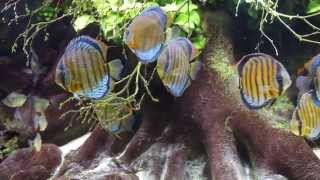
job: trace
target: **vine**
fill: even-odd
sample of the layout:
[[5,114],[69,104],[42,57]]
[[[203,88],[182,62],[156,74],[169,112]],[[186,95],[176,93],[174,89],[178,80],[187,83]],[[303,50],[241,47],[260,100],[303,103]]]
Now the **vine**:
[[[278,7],[279,0],[238,0],[236,11],[236,15],[237,15],[238,9],[241,2],[250,4],[252,6],[256,8],[254,9],[261,11],[261,14],[259,26],[259,32],[260,30],[262,36],[266,38],[271,44],[273,47],[275,51],[276,55],[278,55],[278,50],[273,40],[269,37],[265,31],[265,27],[266,23],[270,23],[269,24],[273,23],[275,19],[279,21],[288,31],[296,37],[299,41],[304,42],[316,44],[320,44],[320,41],[315,40],[311,37],[313,37],[316,35],[320,34],[320,27],[316,25],[313,24],[309,19],[319,15],[320,15],[320,11],[313,12],[312,14],[304,15],[291,15],[279,12],[278,9],[277,11]],[[291,27],[289,22],[291,22],[295,20],[301,21],[304,23],[313,30],[311,32],[307,34],[301,34],[296,31]]]

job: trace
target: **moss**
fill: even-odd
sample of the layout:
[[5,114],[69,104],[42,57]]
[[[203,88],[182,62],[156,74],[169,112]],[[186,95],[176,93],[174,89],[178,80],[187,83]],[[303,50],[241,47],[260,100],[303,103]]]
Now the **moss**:
[[215,53],[217,53],[213,56],[212,60],[210,64],[210,68],[211,68],[218,73],[218,74],[222,80],[226,80],[229,79],[236,74],[234,67],[233,68],[230,64],[226,50],[221,47],[222,48],[217,48]]
[[279,97],[278,97],[276,102],[275,102],[271,108],[271,110],[275,111],[276,112],[282,111],[282,112],[284,111],[288,111],[293,109],[294,107],[293,103],[291,102],[287,96],[281,96]]
[[3,159],[9,155],[9,154],[17,149],[18,149],[18,137],[14,137],[6,141],[2,139],[0,139],[0,144],[4,144],[1,146],[0,147],[1,147],[0,152],[0,159]]

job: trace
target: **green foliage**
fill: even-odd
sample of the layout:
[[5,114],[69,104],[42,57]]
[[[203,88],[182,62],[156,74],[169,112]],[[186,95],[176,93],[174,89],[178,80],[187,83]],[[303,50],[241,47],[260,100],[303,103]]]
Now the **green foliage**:
[[46,5],[48,6],[43,6],[36,15],[37,19],[38,22],[45,21],[49,21],[57,17],[57,13],[55,7],[54,7],[51,5]]
[[276,102],[271,107],[272,110],[274,111],[281,112],[293,110],[294,106],[292,102],[289,100],[287,96],[282,96],[278,97]]
[[315,13],[320,11],[320,0],[310,0],[308,5],[306,11],[308,14]]
[[1,139],[0,140],[0,144],[2,144],[2,147],[0,146],[1,147],[0,152],[0,159],[2,159],[6,157],[12,152],[18,148],[18,137],[14,137],[7,141],[5,141]]
[[105,39],[121,44],[123,40],[124,31],[130,21],[142,11],[142,10],[151,6],[161,6],[163,10],[167,13],[168,19],[168,27],[177,26],[183,31],[178,35],[182,36],[186,36],[190,38],[198,49],[202,49],[205,43],[205,38],[203,35],[201,25],[201,16],[197,6],[190,1],[176,0],[160,0],[145,2],[141,2],[137,0],[132,0],[128,2],[117,0],[89,0],[85,2],[78,0],[74,0],[72,6],[76,11],[74,26],[76,30],[79,30],[88,24],[94,21],[100,23],[102,30],[102,34]]

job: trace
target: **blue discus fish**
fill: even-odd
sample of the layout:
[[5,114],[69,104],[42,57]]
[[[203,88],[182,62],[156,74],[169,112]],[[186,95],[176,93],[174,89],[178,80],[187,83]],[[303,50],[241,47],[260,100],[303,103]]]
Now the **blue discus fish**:
[[[177,97],[181,96],[190,83],[190,72],[191,68],[190,63],[194,55],[195,50],[193,47],[191,42],[186,38],[176,38],[171,40],[166,44],[158,58],[157,65],[157,71],[159,76],[167,90],[174,96]],[[196,69],[195,67],[191,69]]]
[[310,76],[313,82],[313,84],[312,84],[315,90],[315,94],[317,99],[320,101],[320,55],[316,55],[318,56],[313,57],[311,61],[312,62],[310,68]]
[[124,41],[131,50],[135,53],[139,60],[143,63],[149,63],[154,62],[157,58],[159,54],[165,39],[165,35],[164,33],[167,21],[167,18],[164,12],[158,7],[152,7],[145,10],[139,15],[134,18],[127,28],[124,35]]
[[[116,70],[110,71],[110,68],[116,68],[109,66],[117,63],[113,63],[106,64],[107,50],[107,45],[88,36],[80,36],[80,37],[73,39],[68,45],[64,53],[57,64],[55,76],[55,82],[60,86],[67,91],[72,93],[76,96],[82,96],[91,99],[100,99],[106,95],[110,91],[111,87],[111,79],[112,75],[110,73]],[[119,73],[122,69],[121,68],[117,70]]]

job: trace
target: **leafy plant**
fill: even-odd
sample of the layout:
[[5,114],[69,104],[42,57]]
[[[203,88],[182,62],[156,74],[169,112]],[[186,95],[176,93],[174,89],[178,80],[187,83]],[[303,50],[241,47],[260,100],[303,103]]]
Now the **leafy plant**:
[[315,13],[320,11],[320,0],[310,0],[306,10],[307,13],[310,14]]

